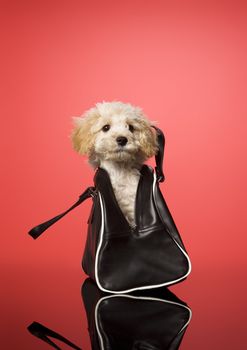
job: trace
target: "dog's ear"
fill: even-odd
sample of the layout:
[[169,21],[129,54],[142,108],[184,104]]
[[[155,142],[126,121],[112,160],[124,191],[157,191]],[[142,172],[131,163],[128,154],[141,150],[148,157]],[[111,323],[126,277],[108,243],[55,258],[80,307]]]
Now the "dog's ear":
[[139,137],[141,148],[141,150],[145,157],[147,159],[157,154],[158,150],[158,148],[157,135],[155,131],[152,127],[150,121],[145,118],[141,118],[139,122],[142,126],[139,132]]
[[71,138],[73,146],[74,149],[80,154],[89,156],[93,149],[94,141],[95,138],[91,131],[92,127],[96,122],[99,116],[98,117],[97,111],[94,107],[88,111],[81,117],[73,117],[74,124],[74,128],[72,131]]

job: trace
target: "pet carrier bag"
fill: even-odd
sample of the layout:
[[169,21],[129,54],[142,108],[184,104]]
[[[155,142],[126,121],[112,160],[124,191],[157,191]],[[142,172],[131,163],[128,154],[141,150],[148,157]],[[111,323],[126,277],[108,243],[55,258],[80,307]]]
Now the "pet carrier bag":
[[164,181],[163,165],[164,146],[165,142],[163,133],[160,129],[156,128],[159,150],[156,156],[156,166],[154,171],[150,166],[144,164],[141,169],[141,174],[137,190],[135,206],[135,215],[136,227],[132,229],[118,205],[107,170],[97,168],[94,179],[94,187],[87,188],[72,207],[63,213],[32,229],[29,234],[35,239],[50,226],[89,197],[94,200],[88,222],[87,238],[82,263],[83,271],[94,280],[102,291],[113,293],[125,293],[137,290],[167,286],[184,280],[189,274],[191,270],[191,263],[173,219],[160,190],[158,183]]

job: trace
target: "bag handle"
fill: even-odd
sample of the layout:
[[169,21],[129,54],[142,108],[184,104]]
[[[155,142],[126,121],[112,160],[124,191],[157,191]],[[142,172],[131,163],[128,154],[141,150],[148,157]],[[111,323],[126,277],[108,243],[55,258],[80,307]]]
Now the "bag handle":
[[164,153],[165,141],[165,137],[161,129],[153,125],[152,126],[156,131],[157,135],[158,149],[158,153],[155,155],[156,165],[155,169],[157,177],[157,181],[160,182],[164,182],[165,178],[163,170]]
[[67,210],[64,212],[41,224],[31,229],[28,233],[32,238],[36,239],[47,229],[52,225],[59,220],[68,213],[83,202],[84,201],[90,197],[94,197],[95,195],[95,191],[96,191],[94,187],[89,187],[79,196],[79,200]]
[[53,342],[48,338],[51,337],[60,341],[67,345],[76,350],[83,350],[58,333],[52,330],[37,322],[34,322],[28,326],[27,329],[31,334],[42,340],[58,350],[62,349]]

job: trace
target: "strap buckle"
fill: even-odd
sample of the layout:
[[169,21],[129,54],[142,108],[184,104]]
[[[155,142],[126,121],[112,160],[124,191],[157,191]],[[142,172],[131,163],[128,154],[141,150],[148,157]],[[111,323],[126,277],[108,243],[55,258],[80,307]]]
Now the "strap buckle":
[[95,198],[97,196],[98,192],[96,188],[94,187],[90,187],[89,190],[89,195],[93,198]]

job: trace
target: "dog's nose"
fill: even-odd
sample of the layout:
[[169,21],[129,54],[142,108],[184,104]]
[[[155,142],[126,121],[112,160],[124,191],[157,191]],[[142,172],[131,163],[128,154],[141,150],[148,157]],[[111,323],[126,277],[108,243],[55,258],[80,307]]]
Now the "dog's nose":
[[126,137],[120,136],[116,138],[116,140],[119,146],[125,146],[127,144],[128,140]]

